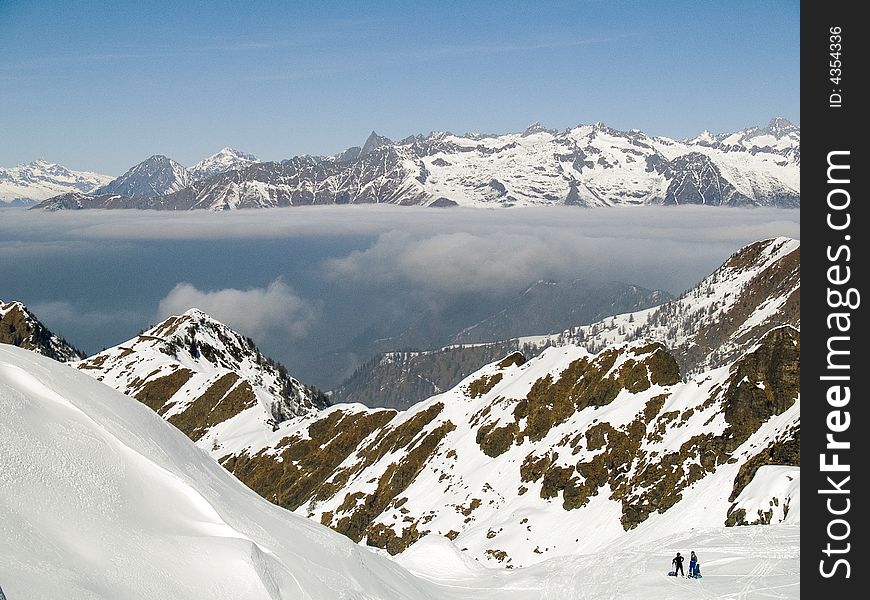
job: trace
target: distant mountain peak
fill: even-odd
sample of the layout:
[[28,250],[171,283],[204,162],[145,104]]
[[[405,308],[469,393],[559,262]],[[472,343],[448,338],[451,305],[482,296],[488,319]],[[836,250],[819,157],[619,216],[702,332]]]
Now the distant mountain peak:
[[111,177],[96,173],[84,171],[75,171],[64,166],[39,157],[29,163],[6,168],[0,166],[0,203],[31,204],[59,195],[71,192],[89,192],[95,188],[110,181]]
[[769,123],[766,129],[768,132],[779,138],[799,130],[800,128],[784,117],[774,117]]
[[248,166],[259,161],[254,155],[243,152],[230,147],[225,147],[216,153],[206,158],[192,166],[188,171],[193,181],[198,181],[233,170],[237,170]]
[[163,155],[155,154],[134,166],[121,176],[92,192],[97,195],[114,194],[133,198],[152,198],[184,189],[192,182],[186,167]]
[[557,130],[547,128],[538,121],[535,121],[528,126],[521,134],[523,137],[535,134],[542,133],[549,133],[554,135],[559,132],[555,131]]
[[361,158],[378,148],[384,146],[392,145],[394,143],[389,138],[379,135],[373,130],[368,137],[361,150],[359,156]]

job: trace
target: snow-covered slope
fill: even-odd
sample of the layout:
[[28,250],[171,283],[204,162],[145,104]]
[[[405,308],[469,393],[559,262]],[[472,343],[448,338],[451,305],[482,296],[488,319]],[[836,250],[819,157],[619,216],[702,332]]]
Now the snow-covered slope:
[[[235,480],[181,434],[137,402],[65,366],[18,348],[0,345],[0,518],[5,542],[0,546],[0,582],[7,597],[35,600],[127,600],[153,598],[276,600],[408,600],[467,600],[532,600],[561,597],[567,600],[641,599],[686,600],[702,597],[752,597],[799,598],[799,528],[792,525],[699,529],[633,545],[613,545],[596,554],[560,557],[519,571],[489,570],[469,558],[447,539],[429,535],[399,559],[405,569],[306,519],[291,514],[263,500]],[[698,551],[704,577],[700,582],[664,576],[675,551]]]
[[[598,551],[611,542],[656,539],[674,531],[726,525],[740,491],[757,477],[767,477],[758,467],[780,461],[799,462],[799,332],[789,326],[775,329],[732,363],[682,382],[675,359],[659,344],[641,343],[617,346],[593,356],[578,346],[553,347],[524,364],[518,353],[482,369],[454,388],[400,413],[354,405],[333,405],[314,420],[287,421],[263,444],[253,445],[221,464],[266,497],[354,538],[398,554],[426,534],[446,535],[475,559],[510,566],[528,565],[556,555]],[[779,504],[798,503],[793,497],[778,497]]]
[[276,600],[282,599],[379,598],[387,599],[434,598],[431,588],[386,559],[374,555],[329,530],[271,505],[240,484],[182,435],[141,404],[68,367],[18,348],[0,345],[0,518],[5,542],[0,547],[0,570],[3,589],[9,598],[87,600],[119,600],[153,598]]
[[[776,525],[766,527],[704,528],[670,534],[658,540],[632,545],[617,543],[593,554],[567,556],[551,559],[527,568],[496,573],[471,560],[445,538],[429,535],[397,558],[397,562],[424,578],[449,585],[460,592],[459,598],[488,598],[494,592],[506,598],[512,589],[522,598],[581,600],[666,600],[739,599],[798,600],[800,596],[800,527],[795,525]],[[664,576],[676,552],[686,555],[691,549],[695,549],[701,563],[702,580],[695,580]]]
[[260,440],[279,423],[295,416],[313,414],[326,405],[325,396],[288,375],[284,367],[261,355],[253,342],[197,309],[191,309],[182,315],[171,317],[133,339],[76,363],[78,368],[95,378],[141,401],[184,432],[200,446],[218,457],[231,453],[255,440]]
[[60,165],[41,160],[8,168],[0,167],[0,203],[18,203],[25,204],[38,202],[57,195],[73,191],[88,192],[111,181],[111,177],[97,173],[85,171],[74,171]]
[[250,154],[244,153],[229,147],[225,147],[217,153],[202,160],[188,169],[188,172],[192,181],[197,181],[232,170],[237,170],[254,163],[258,162],[257,158]]
[[61,362],[68,362],[82,359],[84,355],[64,339],[51,332],[36,316],[31,313],[23,303],[15,301],[7,303],[0,300],[0,343],[9,344],[27,349]]
[[94,195],[116,195],[131,198],[151,198],[178,191],[188,186],[191,182],[190,174],[184,166],[162,155],[154,155],[133,167],[121,176],[105,185],[93,190]]
[[[254,208],[319,204],[382,203],[442,206],[503,206],[567,205],[599,206],[654,204],[686,204],[799,207],[800,203],[800,129],[781,118],[773,120],[766,128],[753,128],[732,134],[706,134],[684,141],[649,135],[637,130],[619,131],[600,123],[579,126],[560,132],[534,124],[522,132],[502,135],[433,133],[408,137],[396,143],[373,132],[362,147],[355,146],[333,157],[299,156],[279,162],[255,163],[196,181],[183,189],[175,187],[153,202],[142,202],[138,207],[169,210]],[[117,187],[99,193],[132,194]]]

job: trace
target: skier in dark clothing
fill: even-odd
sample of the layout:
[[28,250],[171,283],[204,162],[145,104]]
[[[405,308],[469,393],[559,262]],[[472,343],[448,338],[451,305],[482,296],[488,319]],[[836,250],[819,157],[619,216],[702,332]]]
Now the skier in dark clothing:
[[675,575],[678,573],[685,577],[685,574],[683,569],[683,565],[684,557],[678,552],[672,562],[674,566],[674,571]]
[[696,555],[694,551],[691,551],[690,555],[689,570],[689,574],[688,576],[692,578],[696,577],[699,573],[698,564],[698,560]]

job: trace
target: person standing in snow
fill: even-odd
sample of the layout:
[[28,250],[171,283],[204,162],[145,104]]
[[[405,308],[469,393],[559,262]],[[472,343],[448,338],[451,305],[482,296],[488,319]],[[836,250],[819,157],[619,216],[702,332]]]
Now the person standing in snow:
[[685,577],[685,573],[683,569],[683,563],[684,559],[678,551],[676,557],[672,560],[672,564],[674,567],[674,571],[675,575],[679,574]]
[[696,575],[698,560],[696,555],[694,551],[691,551],[690,556],[689,569],[688,567],[689,572],[688,577],[694,578]]

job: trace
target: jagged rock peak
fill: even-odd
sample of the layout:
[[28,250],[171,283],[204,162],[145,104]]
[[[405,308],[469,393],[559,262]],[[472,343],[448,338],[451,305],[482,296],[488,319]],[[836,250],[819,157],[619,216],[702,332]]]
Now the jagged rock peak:
[[378,135],[375,131],[372,131],[368,137],[361,150],[358,156],[361,158],[378,148],[383,146],[392,145],[393,141],[386,137]]
[[0,299],[0,342],[20,347],[48,357],[61,362],[69,362],[78,360],[84,357],[83,353],[71,345],[64,339],[51,332],[22,302],[16,301],[5,303]]
[[[76,366],[93,377],[143,402],[217,457],[245,445],[249,439],[258,439],[290,419],[315,413],[328,404],[324,393],[291,377],[284,366],[263,355],[250,338],[239,333],[197,308],[192,308],[179,315],[173,315],[130,340],[80,362]],[[234,434],[227,439],[224,435],[228,421],[233,422]]]
[[539,122],[537,120],[531,124],[520,134],[524,137],[535,134],[542,133],[549,133],[552,135],[557,135],[558,131],[554,129],[547,128]]
[[784,117],[774,117],[769,123],[766,129],[767,131],[776,137],[779,138],[794,132],[799,132],[800,128]]

